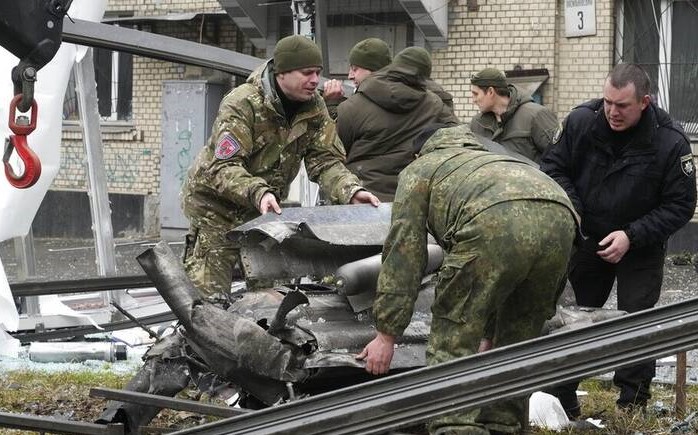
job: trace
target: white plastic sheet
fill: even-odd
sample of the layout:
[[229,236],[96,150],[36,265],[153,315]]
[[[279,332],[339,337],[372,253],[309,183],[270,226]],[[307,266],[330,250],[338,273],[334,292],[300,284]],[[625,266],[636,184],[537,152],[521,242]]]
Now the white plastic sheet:
[[0,328],[0,357],[18,358],[21,347],[20,341],[16,339],[11,336],[6,332]]
[[[53,59],[38,72],[35,88],[35,99],[38,105],[37,122],[36,130],[28,136],[28,144],[38,155],[42,164],[42,173],[38,183],[27,189],[17,189],[10,185],[2,172],[0,176],[0,241],[27,234],[39,206],[59,169],[62,125],[62,117],[63,101],[71,70],[74,64],[84,53],[84,49],[79,52],[75,45],[63,43]],[[3,139],[9,136],[11,132],[6,122],[9,116],[9,105],[14,93],[11,78],[11,69],[20,61],[5,49],[0,47],[0,135]],[[74,0],[69,10],[69,15],[73,18],[92,21],[100,21],[106,7],[106,0]],[[15,172],[22,172],[14,160]]]
[[[42,165],[42,173],[38,183],[27,189],[17,189],[10,185],[4,174],[4,170],[0,172],[0,241],[27,234],[41,202],[59,169],[62,131],[62,117],[63,101],[71,70],[75,62],[80,60],[85,53],[85,48],[78,49],[76,45],[63,43],[53,59],[38,72],[34,96],[38,106],[36,130],[28,136],[28,144],[40,158]],[[14,93],[10,70],[20,61],[5,49],[0,46],[0,141],[12,134],[6,122],[9,117],[9,105]],[[15,331],[18,326],[18,316],[1,261],[0,263],[0,329]],[[107,0],[73,0],[68,14],[73,18],[91,21],[100,21],[106,8]],[[17,163],[16,154],[13,154],[15,172],[19,173],[23,170]]]
[[529,399],[529,423],[533,426],[555,430],[560,430],[568,426],[570,422],[559,400],[555,396],[541,392],[534,392]]
[[17,330],[19,319],[10,288],[7,279],[1,259],[0,262],[0,333],[4,330],[15,331]]

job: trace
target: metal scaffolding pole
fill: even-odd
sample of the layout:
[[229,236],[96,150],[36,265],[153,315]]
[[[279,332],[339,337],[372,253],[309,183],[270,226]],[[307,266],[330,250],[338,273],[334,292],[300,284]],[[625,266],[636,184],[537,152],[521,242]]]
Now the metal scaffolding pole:
[[[94,236],[97,267],[99,275],[104,277],[117,275],[115,255],[115,248],[104,161],[96,89],[92,48],[89,48],[81,61],[74,68],[76,80],[79,110],[87,159],[88,187],[88,192],[92,217],[92,228]],[[103,302],[107,307],[112,300],[121,303],[123,296],[123,291],[103,292]]]

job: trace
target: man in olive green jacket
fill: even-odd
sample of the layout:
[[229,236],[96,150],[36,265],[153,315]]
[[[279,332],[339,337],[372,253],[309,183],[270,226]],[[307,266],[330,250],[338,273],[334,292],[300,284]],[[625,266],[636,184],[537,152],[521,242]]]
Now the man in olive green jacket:
[[304,159],[310,179],[319,183],[326,197],[334,203],[371,203],[378,206],[379,201],[374,195],[363,189],[358,179],[342,164],[346,153],[337,137],[334,123],[329,117],[323,100],[316,91],[322,66],[320,49],[309,39],[296,35],[284,38],[277,43],[273,59],[266,62],[250,75],[247,82],[228,93],[221,103],[208,144],[201,150],[189,171],[181,193],[183,212],[190,222],[190,231],[187,236],[185,254],[185,269],[196,286],[205,294],[229,291],[238,253],[226,238],[226,233],[244,222],[267,212],[281,213],[279,202],[288,196],[289,186]]
[[395,56],[391,64],[365,78],[356,93],[338,106],[337,131],[347,153],[346,166],[363,181],[365,187],[376,194],[383,201],[392,201],[397,185],[398,173],[414,159],[413,140],[422,129],[431,124],[454,124],[458,122],[451,109],[436,94],[426,89],[426,80],[431,72],[431,58],[428,52],[420,47],[408,47]]
[[[386,42],[378,38],[367,38],[355,44],[349,52],[348,59],[349,64],[348,79],[353,81],[355,88],[359,87],[363,80],[375,71],[382,69],[392,61],[392,56],[390,52],[390,48]],[[321,91],[331,117],[336,120],[337,116],[337,106],[348,98],[343,89],[342,81],[334,79],[325,82]]]
[[474,75],[471,79],[471,92],[474,103],[479,107],[480,112],[472,118],[470,125],[472,132],[499,143],[503,146],[522,155],[538,163],[543,152],[552,143],[555,132],[559,124],[556,115],[545,107],[534,102],[530,95],[523,92],[515,86],[507,84],[504,74],[495,68],[487,68]]
[[[388,372],[396,338],[404,332],[412,316],[427,258],[427,233],[431,234],[444,251],[444,259],[438,274],[432,311],[431,330],[427,347],[427,364],[432,365],[476,353],[488,319],[495,318],[494,347],[500,347],[538,336],[545,320],[554,314],[556,301],[563,284],[574,237],[576,216],[573,207],[564,190],[554,181],[532,166],[512,157],[487,152],[465,125],[438,129],[422,147],[419,157],[402,172],[392,209],[391,226],[383,248],[383,260],[373,307],[377,335],[356,358],[365,360],[367,371],[376,375]],[[487,435],[497,433],[518,433],[525,424],[524,399],[501,401],[483,408],[438,417],[430,424],[430,432],[440,434]]]

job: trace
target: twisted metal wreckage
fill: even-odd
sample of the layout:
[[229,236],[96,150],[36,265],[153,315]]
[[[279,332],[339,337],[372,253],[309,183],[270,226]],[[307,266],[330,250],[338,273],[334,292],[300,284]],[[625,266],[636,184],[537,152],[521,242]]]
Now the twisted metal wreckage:
[[[356,206],[332,206],[312,208],[286,208],[281,217],[265,215],[232,231],[230,236],[240,248],[246,277],[288,283],[280,286],[236,293],[226,300],[203,301],[184,272],[180,262],[164,242],[138,256],[138,260],[180,322],[180,328],[154,345],[145,356],[145,364],[126,388],[135,391],[174,396],[192,380],[203,390],[211,390],[231,382],[242,392],[242,406],[258,408],[368,380],[369,376],[353,356],[375,334],[369,313],[364,305],[374,291],[380,263],[380,251],[389,221],[390,205],[383,205],[379,208]],[[419,299],[417,313],[396,352],[393,368],[397,372],[424,366],[424,351],[430,323],[429,307],[433,294],[433,286],[426,286]],[[112,402],[101,419],[106,422],[118,421],[133,429],[145,424],[158,412],[157,408]],[[429,274],[441,263],[441,249],[434,245],[430,252]],[[298,278],[307,276],[325,278],[308,282],[299,282]]]
[[[177,332],[158,341],[144,357],[145,363],[125,389],[130,391],[173,396],[192,382],[201,390],[213,394],[232,383],[241,396],[240,407],[259,409],[373,380],[354,357],[375,334],[370,310],[380,269],[380,251],[390,223],[390,204],[383,204],[377,208],[370,206],[329,206],[306,208],[286,208],[281,216],[266,214],[231,231],[228,238],[240,249],[245,277],[256,282],[282,282],[286,284],[233,293],[229,298],[204,301],[187,277],[179,260],[163,241],[137,257],[139,262],[179,321]],[[425,350],[431,322],[430,306],[434,296],[434,283],[430,278],[441,264],[443,253],[438,245],[429,246],[429,259],[413,318],[395,350],[391,374],[425,367]],[[159,407],[112,401],[100,418],[99,423],[122,423],[129,432],[146,425],[159,411]],[[564,310],[547,326],[557,329],[581,319],[590,322],[618,316],[618,312],[610,310],[583,313]]]

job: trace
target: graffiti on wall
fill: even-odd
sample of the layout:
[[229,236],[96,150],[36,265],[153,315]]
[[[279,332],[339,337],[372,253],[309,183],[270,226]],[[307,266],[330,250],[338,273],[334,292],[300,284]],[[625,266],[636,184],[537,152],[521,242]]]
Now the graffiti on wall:
[[[105,176],[109,187],[114,187],[131,189],[136,187],[142,165],[149,163],[143,161],[150,158],[150,150],[137,151],[133,150],[126,155],[123,149],[118,152],[105,154],[104,165]],[[87,169],[87,160],[84,151],[76,148],[64,147],[61,154],[59,178],[73,186],[85,186],[87,183],[86,179]],[[142,180],[149,180],[150,172],[142,174]],[[74,170],[79,167],[78,171]]]
[[178,182],[180,187],[183,183],[190,165],[193,161],[192,148],[192,132],[191,119],[188,119],[186,128],[180,130],[180,123],[176,121],[175,125],[176,131],[175,135],[176,139],[176,144],[179,148],[176,161],[177,165],[175,177]]

